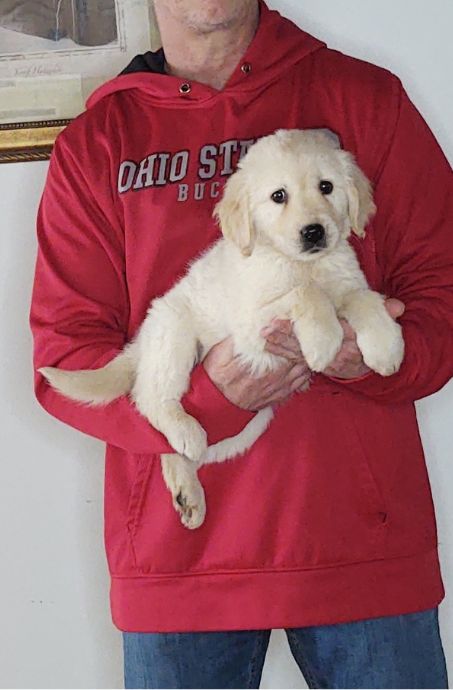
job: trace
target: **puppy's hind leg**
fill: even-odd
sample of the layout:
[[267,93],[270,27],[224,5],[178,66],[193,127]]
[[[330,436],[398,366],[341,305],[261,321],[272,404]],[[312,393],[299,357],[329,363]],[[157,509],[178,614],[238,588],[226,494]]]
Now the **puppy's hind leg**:
[[196,464],[177,454],[163,454],[161,457],[161,464],[163,477],[166,485],[171,493],[174,507],[179,514],[182,524],[189,529],[195,529],[201,526],[204,521],[206,512],[205,496],[203,488],[198,478]]

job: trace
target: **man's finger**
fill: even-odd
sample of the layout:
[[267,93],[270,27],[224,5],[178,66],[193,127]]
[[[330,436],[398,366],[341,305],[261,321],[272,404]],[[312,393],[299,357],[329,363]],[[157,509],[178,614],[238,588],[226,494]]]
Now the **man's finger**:
[[282,357],[289,360],[294,361],[300,358],[301,356],[300,352],[295,352],[292,350],[286,348],[282,345],[277,343],[273,343],[267,340],[265,347],[265,351],[271,354]]
[[299,343],[295,337],[290,335],[283,334],[280,332],[276,332],[267,337],[266,342],[274,346],[280,347],[286,350],[292,352],[296,356],[301,356],[301,353]]
[[292,332],[292,324],[290,320],[274,319],[273,318],[272,322],[262,329],[260,333],[262,337],[267,337],[271,334],[279,332],[286,335],[290,335]]
[[349,340],[355,340],[356,338],[356,334],[355,332],[350,325],[345,319],[340,319],[340,323],[343,329],[344,335],[344,339]]
[[291,387],[291,391],[294,392],[300,390],[306,390],[310,380],[310,376],[306,374],[305,374],[301,376],[300,376],[292,382]]
[[288,319],[275,319],[273,322],[274,327],[275,326],[276,330],[280,331],[288,335],[292,333],[293,325],[292,327],[292,322]]
[[405,310],[405,304],[401,301],[395,298],[388,298],[385,302],[385,306],[390,316],[395,320],[401,316],[402,316]]

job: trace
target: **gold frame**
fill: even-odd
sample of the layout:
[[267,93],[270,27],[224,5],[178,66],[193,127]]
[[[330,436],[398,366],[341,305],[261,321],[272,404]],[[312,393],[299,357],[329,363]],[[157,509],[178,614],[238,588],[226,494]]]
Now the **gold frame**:
[[0,163],[8,163],[32,161],[48,160],[50,156],[56,137],[69,123],[70,119],[63,120],[53,120],[37,122],[25,122],[6,124],[0,124]]

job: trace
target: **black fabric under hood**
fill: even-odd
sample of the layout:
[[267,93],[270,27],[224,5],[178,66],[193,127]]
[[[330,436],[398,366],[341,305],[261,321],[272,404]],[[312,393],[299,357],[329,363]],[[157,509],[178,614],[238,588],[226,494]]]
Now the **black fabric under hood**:
[[163,49],[161,47],[158,51],[154,52],[149,51],[145,53],[135,56],[127,66],[120,74],[121,75],[140,72],[150,72],[164,74],[165,72],[164,66],[165,64],[165,58]]

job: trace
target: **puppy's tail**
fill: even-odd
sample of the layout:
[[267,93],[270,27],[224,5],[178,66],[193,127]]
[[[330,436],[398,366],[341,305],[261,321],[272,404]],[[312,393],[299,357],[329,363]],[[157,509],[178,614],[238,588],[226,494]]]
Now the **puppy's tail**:
[[129,347],[102,368],[93,370],[83,370],[67,371],[52,367],[43,367],[38,370],[46,378],[53,388],[65,396],[75,401],[86,403],[92,405],[99,405],[106,404],[127,393],[132,389],[135,376],[135,359],[133,355],[133,349]]

